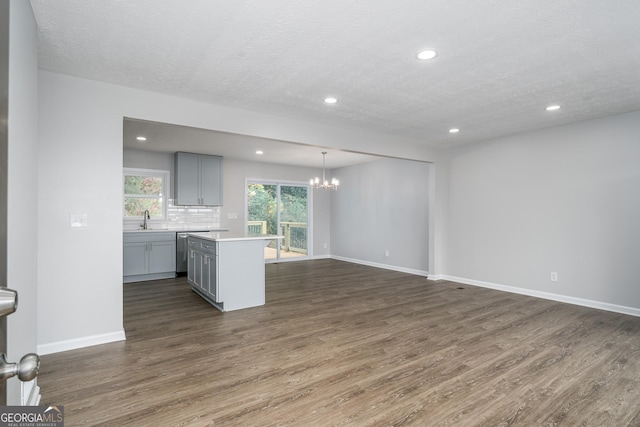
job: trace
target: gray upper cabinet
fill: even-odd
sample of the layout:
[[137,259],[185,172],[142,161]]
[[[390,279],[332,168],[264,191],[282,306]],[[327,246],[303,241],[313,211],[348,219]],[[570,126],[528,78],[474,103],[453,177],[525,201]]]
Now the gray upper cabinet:
[[180,152],[175,153],[175,199],[174,203],[177,205],[204,206],[221,206],[223,200],[222,196],[223,158],[219,156]]

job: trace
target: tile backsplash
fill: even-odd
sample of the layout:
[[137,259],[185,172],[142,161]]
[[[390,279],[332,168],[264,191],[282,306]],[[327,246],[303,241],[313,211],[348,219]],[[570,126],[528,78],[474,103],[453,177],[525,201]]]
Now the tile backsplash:
[[[152,228],[163,228],[179,230],[182,229],[191,229],[195,227],[203,229],[220,227],[221,207],[191,206],[175,206],[172,199],[168,199],[167,214],[167,220],[163,221],[151,219],[151,224]],[[124,230],[132,230],[139,229],[139,221],[124,220]]]

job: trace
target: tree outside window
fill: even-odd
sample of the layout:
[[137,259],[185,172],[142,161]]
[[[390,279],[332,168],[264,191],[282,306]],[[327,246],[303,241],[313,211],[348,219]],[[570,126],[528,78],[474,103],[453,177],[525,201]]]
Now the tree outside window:
[[168,181],[168,171],[159,171],[135,169],[130,169],[126,168],[124,172],[124,218],[129,219],[142,218],[145,210],[148,210],[151,218],[165,218],[166,206],[166,184]]

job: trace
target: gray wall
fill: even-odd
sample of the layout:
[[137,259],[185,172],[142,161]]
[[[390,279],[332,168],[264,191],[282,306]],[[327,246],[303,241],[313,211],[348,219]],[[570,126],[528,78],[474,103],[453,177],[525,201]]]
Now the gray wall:
[[[636,112],[445,150],[441,160],[446,182],[443,272],[448,276],[479,281],[537,292],[561,295],[604,303],[626,307],[640,307],[640,262],[640,112]],[[559,274],[558,282],[549,281],[552,270]]]
[[372,265],[387,266],[426,275],[429,270],[429,178],[431,164],[423,162],[393,159],[382,159],[375,161],[333,170],[330,175],[339,179],[341,184],[339,191],[331,193],[331,256]]

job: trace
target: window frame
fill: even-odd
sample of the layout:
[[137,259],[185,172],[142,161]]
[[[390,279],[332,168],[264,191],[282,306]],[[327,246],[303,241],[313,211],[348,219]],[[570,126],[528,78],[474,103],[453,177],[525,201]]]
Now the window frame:
[[[156,220],[166,221],[168,217],[168,207],[170,196],[170,170],[149,169],[128,167],[123,167],[122,184],[122,209],[123,221],[131,223],[143,221],[143,216],[125,216],[125,200],[128,198],[137,198],[135,199],[145,198],[162,199],[162,216],[160,217],[156,216],[151,218],[150,222]],[[162,179],[162,194],[158,197],[149,197],[149,195],[140,195],[137,197],[125,194],[124,184],[126,176],[133,176],[156,177]]]

